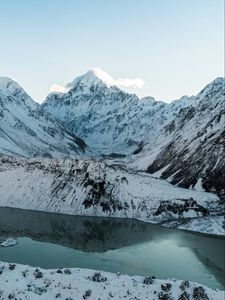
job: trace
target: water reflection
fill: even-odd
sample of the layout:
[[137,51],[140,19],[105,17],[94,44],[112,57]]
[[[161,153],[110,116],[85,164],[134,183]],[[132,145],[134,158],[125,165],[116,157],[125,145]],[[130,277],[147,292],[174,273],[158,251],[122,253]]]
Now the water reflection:
[[[97,252],[103,252],[111,249],[115,249],[153,239],[155,232],[151,230],[152,225],[148,226],[144,223],[133,220],[128,220],[91,217],[85,217],[48,213],[39,212],[24,210],[9,208],[0,208],[0,237],[4,238],[10,235],[17,237],[28,237],[40,241],[63,245],[64,246],[84,251]],[[156,225],[155,230],[158,228]]]
[[103,269],[109,271],[119,271],[124,273],[145,275],[149,273],[156,275],[160,278],[174,277],[187,279],[204,283],[209,286],[222,288],[224,281],[224,252],[225,248],[224,239],[174,230],[133,220],[85,217],[76,217],[65,215],[37,212],[8,208],[0,208],[0,240],[12,235],[19,238],[19,245],[10,249],[0,249],[0,260],[12,261],[47,267],[71,266]]

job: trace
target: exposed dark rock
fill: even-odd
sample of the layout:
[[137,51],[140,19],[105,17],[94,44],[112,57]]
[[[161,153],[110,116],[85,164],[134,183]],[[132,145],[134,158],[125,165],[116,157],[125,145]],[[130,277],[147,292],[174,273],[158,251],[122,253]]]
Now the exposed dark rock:
[[64,272],[64,274],[69,275],[71,275],[72,274],[70,269],[65,269]]
[[153,283],[153,282],[155,278],[154,276],[146,276],[143,281],[143,283],[148,285]]
[[[86,209],[92,207],[90,206],[100,205],[100,208],[101,206],[103,212],[108,212],[125,209],[125,210],[129,208],[129,207],[128,203],[124,202],[122,206],[122,202],[113,198],[113,193],[114,185],[108,182],[107,185],[105,181],[105,180],[100,178],[97,180],[90,178],[88,173],[87,172],[84,181],[83,179],[82,186],[86,188],[89,187],[89,192],[86,197],[82,204],[83,204]],[[127,181],[126,177],[122,177],[121,180],[122,182]]]
[[1,276],[5,267],[3,266],[1,267],[0,268],[0,274]]
[[184,289],[189,288],[190,284],[189,281],[185,280],[181,283],[180,288],[182,290],[186,290]]
[[16,266],[15,264],[9,264],[8,268],[10,269],[8,270],[14,270]]
[[103,276],[102,276],[100,272],[95,272],[91,278],[88,278],[91,280],[95,282],[103,282],[107,281],[107,278]]
[[91,296],[92,292],[89,288],[88,290],[86,290],[83,296],[83,299],[86,299]]
[[33,274],[36,279],[38,279],[43,278],[43,274],[39,269],[35,269],[34,273]]
[[190,199],[184,200],[178,200],[173,202],[171,201],[162,201],[159,206],[157,210],[157,211],[153,214],[157,216],[163,213],[167,213],[169,212],[175,214],[176,214],[180,217],[178,218],[182,217],[184,212],[192,211],[196,212],[197,215],[206,216],[208,215],[208,209],[200,205],[194,200],[191,197]]
[[190,299],[190,295],[185,291],[179,296],[178,300],[189,300]]
[[158,299],[161,300],[172,300],[172,298],[170,294],[164,292],[160,292],[158,295]]
[[164,283],[166,284],[161,284],[161,289],[165,292],[169,292],[171,289],[172,285],[169,283]]
[[195,288],[194,287],[193,294],[193,299],[196,300],[209,300],[208,295],[206,293],[204,288],[200,286]]

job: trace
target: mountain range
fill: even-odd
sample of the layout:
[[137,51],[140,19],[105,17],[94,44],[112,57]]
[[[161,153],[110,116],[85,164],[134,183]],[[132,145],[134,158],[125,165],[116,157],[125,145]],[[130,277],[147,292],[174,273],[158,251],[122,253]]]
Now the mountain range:
[[223,198],[225,191],[225,119],[224,78],[217,78],[195,96],[186,96],[168,103],[157,101],[152,97],[145,97],[140,99],[137,95],[127,93],[115,86],[107,86],[92,70],[70,82],[70,89],[64,93],[50,93],[41,105],[37,104],[16,82],[8,78],[0,77],[0,153],[6,155],[29,158],[34,157],[63,158],[78,158],[91,157],[98,160],[104,160],[112,164],[118,164],[133,171],[141,171],[149,173],[154,177],[165,179],[175,185],[186,188],[191,188],[201,191],[213,192]]

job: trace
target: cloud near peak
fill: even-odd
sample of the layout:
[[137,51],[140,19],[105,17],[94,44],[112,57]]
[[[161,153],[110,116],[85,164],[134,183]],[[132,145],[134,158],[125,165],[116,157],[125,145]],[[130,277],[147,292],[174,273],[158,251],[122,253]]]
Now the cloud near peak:
[[106,84],[109,86],[118,85],[116,86],[127,87],[133,87],[142,88],[144,85],[145,84],[143,80],[139,78],[132,79],[126,78],[122,78],[114,79],[111,75],[99,68],[93,68],[92,71],[94,74]]
[[[104,82],[108,87],[113,86],[126,87],[124,88],[132,87],[141,89],[145,84],[145,83],[142,79],[138,78],[131,79],[129,78],[120,78],[116,79],[111,76],[111,75],[99,68],[94,68],[90,71],[92,71],[94,75]],[[70,86],[69,84],[62,86],[57,84],[53,84],[50,88],[50,91],[53,92],[63,93],[67,91]]]

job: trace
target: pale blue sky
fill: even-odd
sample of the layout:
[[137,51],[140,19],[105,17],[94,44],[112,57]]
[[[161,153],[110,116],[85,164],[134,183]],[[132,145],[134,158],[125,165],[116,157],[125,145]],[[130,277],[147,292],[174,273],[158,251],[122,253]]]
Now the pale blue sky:
[[219,76],[224,76],[224,45],[223,36],[224,8],[223,0],[0,0],[0,76],[8,76],[18,81],[35,100],[41,102],[49,92],[50,86],[55,83],[62,85],[72,80],[77,76],[94,67],[98,67],[107,72],[115,78],[139,78],[145,81],[145,86],[141,89],[128,89],[141,96],[150,95],[160,100],[169,101],[187,94],[195,94],[209,82]]

